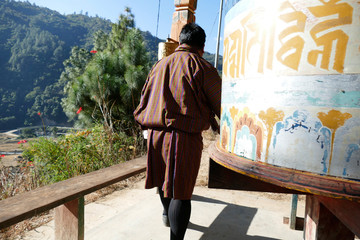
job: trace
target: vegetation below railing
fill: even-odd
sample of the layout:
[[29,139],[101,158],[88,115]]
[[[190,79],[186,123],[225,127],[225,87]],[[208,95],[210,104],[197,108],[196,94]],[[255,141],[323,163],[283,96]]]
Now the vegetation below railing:
[[121,132],[108,135],[100,124],[91,129],[76,132],[56,138],[47,138],[41,137],[34,140],[30,141],[28,146],[24,148],[23,157],[24,160],[19,168],[13,167],[4,168],[0,170],[1,189],[0,200],[16,195],[18,193],[31,190],[35,188],[56,182],[65,180],[69,178],[104,168],[132,159],[145,152],[145,146],[142,136],[131,137]]
[[[44,222],[48,222],[52,218],[46,213],[56,207],[63,207],[62,204],[74,201],[76,209],[85,205],[79,204],[79,198],[85,198],[85,202],[93,202],[99,197],[106,195],[106,193],[110,193],[114,190],[122,189],[128,185],[143,178],[146,167],[146,158],[143,156],[138,158],[103,169],[82,175],[56,183],[31,190],[31,192],[26,192],[4,200],[0,201],[1,216],[0,217],[0,239],[13,239],[22,235],[25,230],[30,230],[39,226]],[[59,211],[55,211],[55,216],[59,221],[55,221],[55,228],[66,229],[66,234],[69,229],[63,227],[62,220],[56,217]],[[76,216],[77,222],[72,226],[78,226],[83,229],[79,224],[84,222],[81,214]],[[63,239],[74,239],[68,237],[60,238]],[[70,211],[75,214],[75,208]],[[43,213],[47,215],[38,216]],[[66,224],[69,222],[66,220]]]
[[0,200],[17,195],[16,194],[32,190],[39,186],[35,180],[36,178],[32,172],[32,167],[29,163],[24,166],[22,167],[12,167],[14,166],[6,167],[2,167],[0,170],[0,184],[1,189]]

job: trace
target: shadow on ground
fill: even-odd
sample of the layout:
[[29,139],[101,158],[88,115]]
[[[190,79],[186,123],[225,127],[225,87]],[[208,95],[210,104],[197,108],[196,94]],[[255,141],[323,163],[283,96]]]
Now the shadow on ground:
[[225,207],[209,227],[194,224],[190,222],[187,228],[204,233],[200,239],[201,240],[212,240],[225,239],[234,240],[238,239],[245,240],[276,240],[275,238],[271,238],[259,236],[248,236],[247,232],[254,217],[258,209],[254,208],[246,207],[228,203],[218,200],[208,198],[196,195],[193,194],[192,201],[196,201],[210,203],[226,205]]

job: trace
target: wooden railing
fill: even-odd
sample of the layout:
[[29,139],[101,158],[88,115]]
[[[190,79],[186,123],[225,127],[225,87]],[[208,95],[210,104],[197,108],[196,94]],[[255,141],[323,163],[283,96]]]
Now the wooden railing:
[[84,239],[84,197],[85,195],[138,174],[144,172],[146,168],[146,157],[143,157],[132,160],[110,167],[79,176],[67,180],[43,187],[0,201],[0,229],[5,228],[34,216],[51,209],[55,208],[55,239],[65,239],[69,240],[76,239]]

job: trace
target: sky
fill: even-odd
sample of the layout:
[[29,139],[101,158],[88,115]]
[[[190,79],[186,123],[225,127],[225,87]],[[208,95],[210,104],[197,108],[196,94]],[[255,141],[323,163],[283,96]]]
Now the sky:
[[[174,0],[160,0],[159,24],[157,26],[159,0],[76,0],[27,0],[31,3],[34,3],[38,6],[45,7],[57,11],[61,14],[85,13],[87,12],[89,16],[97,16],[116,22],[120,14],[124,12],[125,7],[130,7],[132,12],[135,16],[136,27],[143,31],[148,31],[159,38],[165,40],[170,34],[171,28],[172,16],[175,10]],[[205,47],[205,51],[212,53],[216,52],[219,18],[220,0],[197,0],[197,8],[195,12],[196,19],[196,23],[200,25],[205,30],[207,37]],[[220,41],[220,54],[222,54],[222,41]],[[222,37],[222,32],[220,36]]]

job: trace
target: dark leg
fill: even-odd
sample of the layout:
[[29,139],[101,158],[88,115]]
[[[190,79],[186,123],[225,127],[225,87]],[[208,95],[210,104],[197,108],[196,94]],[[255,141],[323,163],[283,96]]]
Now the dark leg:
[[171,240],[183,240],[189,222],[191,211],[191,201],[189,200],[182,200],[172,199],[170,203],[169,211],[168,213],[170,222],[171,232]]
[[164,225],[169,227],[170,225],[169,226],[168,213],[169,207],[171,200],[171,198],[164,198],[164,193],[160,187],[158,189],[161,202],[163,206],[163,221]]
[[169,207],[171,200],[171,198],[164,198],[164,193],[160,187],[158,188],[160,199],[161,200],[164,210],[164,214],[166,214],[167,216]]

